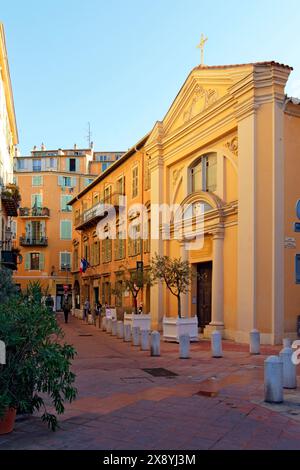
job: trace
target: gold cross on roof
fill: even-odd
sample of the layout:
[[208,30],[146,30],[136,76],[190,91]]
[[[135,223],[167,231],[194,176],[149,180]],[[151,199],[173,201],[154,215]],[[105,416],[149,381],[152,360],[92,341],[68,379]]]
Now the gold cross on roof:
[[202,32],[201,37],[201,39],[199,45],[197,45],[197,48],[199,48],[201,52],[201,66],[205,65],[204,64],[204,51],[205,43],[206,43],[208,39],[207,37],[205,38]]

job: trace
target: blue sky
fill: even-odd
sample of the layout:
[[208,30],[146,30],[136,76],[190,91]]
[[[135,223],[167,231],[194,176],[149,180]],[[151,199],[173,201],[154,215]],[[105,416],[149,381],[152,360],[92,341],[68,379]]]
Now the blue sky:
[[21,148],[22,154],[27,154],[33,146],[44,142],[48,149],[87,145],[87,123],[91,122],[92,137],[98,150],[126,150],[150,130],[156,120],[162,119],[191,69],[200,63],[200,53],[196,48],[202,31],[209,38],[205,53],[205,64],[212,65],[271,60],[285,63],[294,67],[287,89],[288,93],[300,97],[300,55],[299,0],[180,0],[17,0],[1,1],[0,18],[5,28]]

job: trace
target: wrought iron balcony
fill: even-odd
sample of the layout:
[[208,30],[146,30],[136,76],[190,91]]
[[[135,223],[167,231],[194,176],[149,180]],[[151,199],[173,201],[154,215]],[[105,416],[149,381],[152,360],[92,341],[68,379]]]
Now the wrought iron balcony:
[[25,247],[28,246],[48,246],[48,238],[43,236],[36,238],[24,236],[21,236],[19,241],[20,245]]
[[7,216],[17,216],[18,214],[19,201],[17,197],[9,190],[3,190],[1,194],[2,206],[3,206]]
[[32,208],[22,207],[24,208],[19,208],[19,216],[22,217],[49,217],[50,215],[50,209],[46,207],[41,208],[39,207]]
[[114,193],[107,196],[100,201],[89,209],[83,212],[83,214],[75,218],[75,226],[77,230],[81,230],[90,226],[96,225],[100,220],[107,216],[108,213],[105,207],[107,205],[111,205],[117,209],[121,206],[125,205],[125,200],[123,195],[119,193]]

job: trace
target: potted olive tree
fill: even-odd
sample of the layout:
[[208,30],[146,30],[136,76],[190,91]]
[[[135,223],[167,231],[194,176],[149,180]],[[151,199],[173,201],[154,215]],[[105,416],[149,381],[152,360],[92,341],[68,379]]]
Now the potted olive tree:
[[182,312],[181,296],[188,293],[192,278],[192,271],[188,262],[189,261],[183,261],[179,258],[172,259],[167,256],[160,256],[156,254],[151,263],[151,272],[153,281],[156,282],[160,281],[164,283],[173,296],[176,297],[177,303],[177,315],[171,314],[163,316],[163,336],[165,341],[179,341],[179,336],[182,334],[189,334],[191,341],[198,341],[198,324],[197,317],[188,317],[188,312]]
[[119,278],[113,293],[120,298],[125,293],[131,294],[133,305],[131,313],[124,313],[124,324],[130,324],[132,327],[137,326],[143,329],[150,329],[151,323],[151,317],[149,313],[145,312],[142,306],[138,307],[138,301],[139,295],[143,288],[151,284],[151,275],[149,270],[143,270],[133,269],[131,270],[125,267],[122,267],[119,273]]
[[41,305],[40,296],[29,292],[26,298],[17,292],[12,282],[10,273],[0,269],[0,295],[3,300],[0,305],[0,340],[5,343],[6,353],[5,364],[0,364],[0,434],[5,434],[13,430],[16,413],[38,413],[43,421],[54,431],[58,425],[57,416],[64,413],[64,403],[74,401],[77,392],[74,386],[75,376],[70,370],[75,354],[74,348],[63,341],[63,333],[57,323],[55,318],[46,308]]

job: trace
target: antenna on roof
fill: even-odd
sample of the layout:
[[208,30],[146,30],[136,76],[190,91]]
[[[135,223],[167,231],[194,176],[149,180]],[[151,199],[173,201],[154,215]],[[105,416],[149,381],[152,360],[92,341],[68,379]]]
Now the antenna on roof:
[[88,142],[89,148],[91,148],[91,136],[92,138],[91,127],[90,122],[88,122],[88,133],[86,137],[86,138]]

